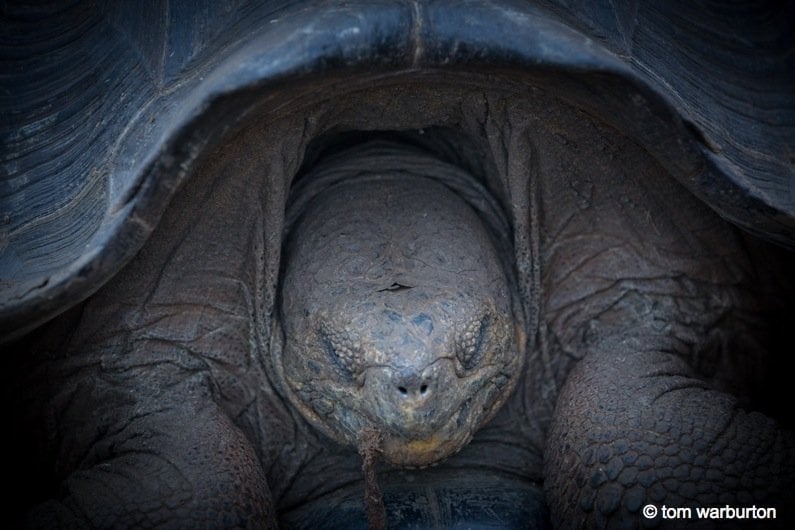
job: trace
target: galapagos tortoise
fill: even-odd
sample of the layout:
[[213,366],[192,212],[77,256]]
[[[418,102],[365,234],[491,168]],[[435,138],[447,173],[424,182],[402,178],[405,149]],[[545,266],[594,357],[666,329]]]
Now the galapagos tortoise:
[[385,524],[395,527],[630,527],[670,523],[661,507],[776,508],[774,524],[791,524],[795,457],[787,399],[785,332],[792,326],[795,229],[793,9],[774,3],[688,3],[463,1],[200,2],[98,3],[87,1],[34,5],[7,3],[3,8],[2,171],[0,209],[0,332],[4,338],[4,404],[11,427],[16,522],[49,527],[349,527]]

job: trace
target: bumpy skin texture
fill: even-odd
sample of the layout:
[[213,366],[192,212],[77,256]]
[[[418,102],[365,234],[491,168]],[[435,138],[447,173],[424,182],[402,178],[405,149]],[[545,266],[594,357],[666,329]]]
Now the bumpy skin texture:
[[648,521],[674,526],[786,527],[791,519],[788,503],[792,492],[795,449],[791,436],[781,432],[774,421],[758,412],[745,410],[729,395],[710,386],[678,356],[645,347],[641,341],[630,341],[591,354],[576,367],[560,397],[557,416],[548,440],[547,476],[551,477],[548,494],[561,527],[623,527],[641,522],[633,516],[649,503],[656,507],[690,508],[695,520],[697,507],[775,507],[777,520],[752,520],[747,516],[735,521],[662,520],[662,514]]
[[505,256],[499,256],[484,224],[471,207],[446,186],[423,175],[401,174],[389,167],[378,171],[378,159],[362,154],[360,174],[322,191],[309,205],[289,235],[281,305],[281,318],[286,338],[283,353],[275,362],[286,383],[283,390],[312,424],[338,441],[356,446],[364,429],[375,429],[383,437],[382,456],[395,465],[419,467],[435,463],[460,449],[506,400],[516,384],[524,359],[521,315],[512,313],[510,287],[504,268]]

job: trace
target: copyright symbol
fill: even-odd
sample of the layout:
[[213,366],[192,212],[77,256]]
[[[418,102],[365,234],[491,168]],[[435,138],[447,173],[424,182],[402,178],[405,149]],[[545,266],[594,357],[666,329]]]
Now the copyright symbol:
[[648,519],[651,519],[657,516],[658,511],[655,505],[648,504],[643,507],[642,512],[643,516]]

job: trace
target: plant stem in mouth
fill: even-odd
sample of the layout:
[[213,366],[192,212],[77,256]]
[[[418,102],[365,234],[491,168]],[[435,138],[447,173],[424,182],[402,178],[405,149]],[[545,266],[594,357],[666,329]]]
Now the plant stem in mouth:
[[359,452],[363,459],[362,469],[365,483],[365,495],[364,500],[366,517],[370,530],[387,530],[387,524],[386,513],[382,493],[378,484],[375,467],[377,455],[381,450],[382,436],[378,430],[371,427],[362,431],[359,443]]

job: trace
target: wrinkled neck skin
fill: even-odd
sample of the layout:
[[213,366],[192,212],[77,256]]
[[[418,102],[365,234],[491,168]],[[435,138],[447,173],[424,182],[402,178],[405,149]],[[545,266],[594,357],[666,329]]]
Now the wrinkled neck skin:
[[[514,389],[524,361],[523,319],[516,318],[508,269],[488,230],[474,209],[447,186],[434,179],[434,162],[425,164],[423,175],[394,168],[396,157],[361,149],[347,155],[358,158],[360,171],[336,181],[302,204],[302,212],[287,212],[294,219],[286,240],[279,313],[272,360],[279,390],[313,426],[340,443],[356,446],[363,431],[380,433],[383,459],[397,466],[421,467],[433,464],[460,450],[497,411]],[[334,171],[334,161],[321,166],[312,178]],[[439,172],[450,168],[438,161]]]

